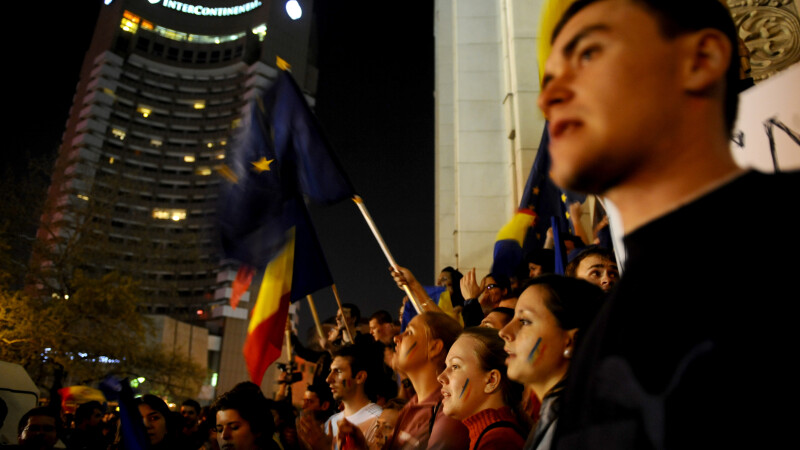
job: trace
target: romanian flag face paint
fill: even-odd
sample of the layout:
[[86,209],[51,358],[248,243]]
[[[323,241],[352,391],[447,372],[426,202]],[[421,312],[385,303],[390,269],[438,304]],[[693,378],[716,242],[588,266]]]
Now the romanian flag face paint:
[[406,359],[410,357],[416,351],[417,347],[417,342],[414,342],[408,350],[405,355]]
[[543,338],[539,337],[534,346],[530,352],[528,356],[528,361],[530,364],[534,364],[545,347],[542,344],[542,339]]
[[251,379],[255,384],[260,384],[264,373],[270,364],[280,356],[290,300],[294,259],[295,242],[294,229],[292,229],[288,241],[280,252],[266,267],[256,303],[252,311],[244,348],[245,359]]
[[469,386],[469,379],[467,379],[464,384],[460,393],[459,398],[465,401],[468,399],[471,391],[471,386]]

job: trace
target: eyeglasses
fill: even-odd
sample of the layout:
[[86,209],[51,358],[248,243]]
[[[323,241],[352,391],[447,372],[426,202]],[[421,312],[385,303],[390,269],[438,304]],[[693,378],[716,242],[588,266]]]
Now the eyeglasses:
[[497,284],[490,284],[486,286],[486,290],[490,290],[495,288],[499,288],[500,286]]

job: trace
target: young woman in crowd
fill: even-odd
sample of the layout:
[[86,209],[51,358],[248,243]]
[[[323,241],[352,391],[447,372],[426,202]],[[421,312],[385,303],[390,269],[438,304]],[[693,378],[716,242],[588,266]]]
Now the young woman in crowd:
[[466,427],[458,420],[445,416],[441,408],[442,396],[441,387],[437,379],[438,373],[445,369],[445,357],[461,331],[461,326],[454,319],[443,313],[433,312],[425,312],[413,318],[404,332],[396,337],[398,361],[398,369],[407,375],[417,394],[400,411],[394,433],[387,446],[392,449],[412,448],[466,449],[468,445],[469,437]]
[[565,376],[579,340],[579,332],[589,325],[602,304],[603,293],[599,288],[583,280],[553,275],[546,275],[533,279],[527,283],[517,303],[513,320],[500,331],[500,335],[506,342],[508,377],[529,387],[542,402],[539,421],[525,444],[526,449],[550,449],[558,417],[557,413]]
[[138,406],[143,422],[149,443],[149,449],[186,449],[186,443],[181,440],[179,434],[179,428],[180,424],[175,414],[170,411],[166,403],[158,397],[150,394],[145,394],[138,401]]
[[527,435],[527,421],[518,419],[518,411],[517,407],[522,391],[522,386],[509,380],[506,374],[504,342],[499,336],[497,330],[486,327],[474,327],[465,330],[451,347],[446,360],[446,368],[438,377],[443,395],[442,410],[447,416],[460,420],[469,429],[470,449],[522,449]]

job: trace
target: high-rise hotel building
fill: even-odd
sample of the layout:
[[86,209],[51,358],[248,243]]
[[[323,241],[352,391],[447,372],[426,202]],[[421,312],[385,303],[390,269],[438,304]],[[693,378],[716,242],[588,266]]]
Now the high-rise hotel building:
[[221,176],[218,170],[224,163],[245,105],[259,90],[269,85],[282,65],[290,65],[293,76],[310,97],[315,92],[316,80],[312,0],[204,0],[193,3],[168,0],[106,0],[100,11],[94,34],[83,64],[48,195],[50,205],[42,219],[40,238],[81,239],[85,251],[78,263],[96,274],[115,270],[140,280],[149,312],[205,325],[212,333],[224,335],[213,348],[223,360],[229,352],[232,360],[221,365],[232,371],[229,384],[245,374],[241,353],[248,307],[226,307],[234,271],[226,265],[219,250],[215,222]]

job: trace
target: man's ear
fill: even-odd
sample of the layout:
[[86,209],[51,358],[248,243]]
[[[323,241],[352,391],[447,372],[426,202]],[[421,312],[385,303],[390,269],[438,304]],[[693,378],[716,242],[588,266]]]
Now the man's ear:
[[357,373],[355,377],[355,380],[357,384],[364,384],[366,380],[368,375],[366,371],[362,370]]
[[684,88],[689,92],[700,94],[707,92],[725,79],[725,75],[731,63],[732,44],[723,32],[715,29],[703,29],[676,38],[684,41],[687,58],[684,67]]

